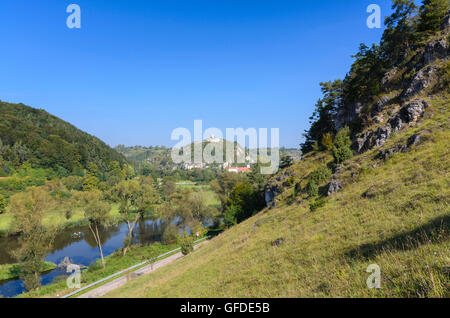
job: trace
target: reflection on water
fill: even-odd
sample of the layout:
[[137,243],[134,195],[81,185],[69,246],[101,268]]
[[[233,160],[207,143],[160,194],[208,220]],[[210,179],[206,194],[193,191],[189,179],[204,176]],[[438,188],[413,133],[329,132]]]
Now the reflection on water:
[[[88,266],[93,262],[100,257],[97,245],[88,227],[80,227],[62,231],[57,235],[51,253],[47,255],[46,260],[58,264],[62,262],[65,257],[68,257],[73,263]],[[136,225],[133,235],[132,244],[147,244],[161,241],[162,234],[166,226],[167,222],[163,221],[141,220]],[[124,223],[101,230],[101,235],[103,244],[102,248],[105,256],[112,254],[117,249],[122,247],[124,240],[128,234],[128,228],[125,222]],[[10,237],[8,238],[0,238],[0,264],[16,263],[14,259],[11,255],[11,251],[19,247],[18,237]],[[0,281],[0,295],[4,297],[12,297],[22,293],[26,290],[20,278],[7,281]],[[66,274],[64,269],[56,269],[48,273],[42,274],[42,285],[46,285],[52,282],[56,278]],[[72,237],[72,233],[82,232],[81,237],[77,238]]]

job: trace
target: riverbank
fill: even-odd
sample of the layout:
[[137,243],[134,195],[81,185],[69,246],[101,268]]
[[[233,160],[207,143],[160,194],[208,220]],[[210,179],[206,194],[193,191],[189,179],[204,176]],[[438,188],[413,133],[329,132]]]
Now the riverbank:
[[[56,226],[60,230],[73,228],[83,226],[87,226],[88,224],[84,216],[84,213],[82,209],[74,209],[71,218],[66,219],[64,212],[57,209],[47,212],[43,221],[45,226]],[[6,213],[0,214],[0,238],[17,235],[18,233],[13,230],[13,214],[7,209]],[[188,187],[193,188],[200,192],[205,201],[205,204],[212,207],[220,207],[220,202],[215,193],[211,190],[210,186],[200,185],[201,186],[193,185],[188,185]],[[112,203],[110,213],[112,225],[119,223],[123,219],[119,212],[119,205],[116,203]]]
[[[82,271],[81,280],[81,287],[85,286],[116,273],[124,269],[146,260],[154,258],[160,255],[176,249],[179,246],[176,244],[164,245],[160,243],[154,243],[154,244],[143,246],[138,245],[132,246],[125,256],[122,256],[122,249],[120,249],[105,258],[106,266],[104,269],[99,260],[95,263],[91,264],[87,269]],[[43,286],[37,291],[27,292],[17,296],[19,298],[32,298],[41,297],[56,298],[73,291],[74,290],[67,287],[67,275],[61,275],[55,279],[55,283],[49,285]]]
[[[18,278],[20,275],[20,264],[7,264],[3,265],[0,265],[0,281]],[[44,273],[52,270],[56,268],[56,264],[55,264],[51,262],[44,262],[42,265],[42,273]]]

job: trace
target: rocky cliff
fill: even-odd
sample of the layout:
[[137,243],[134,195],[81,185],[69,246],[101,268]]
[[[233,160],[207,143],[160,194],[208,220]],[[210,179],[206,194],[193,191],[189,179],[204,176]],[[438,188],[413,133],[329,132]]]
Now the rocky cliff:
[[[384,94],[373,98],[369,101],[357,101],[351,104],[343,105],[337,110],[333,120],[337,131],[348,125],[352,126],[355,122],[362,123],[360,128],[352,134],[352,148],[355,154],[361,154],[371,149],[383,147],[391,136],[410,127],[414,127],[424,117],[429,106],[429,101],[433,95],[440,94],[443,90],[448,91],[448,85],[442,77],[450,73],[450,10],[442,24],[442,29],[438,36],[431,39],[419,49],[406,61],[399,67],[394,67],[386,72],[380,82]],[[288,171],[282,171],[271,179],[266,187],[266,201],[268,206],[276,205],[276,197],[280,195],[287,180],[290,176]],[[419,143],[426,131],[413,136],[404,144],[399,144],[389,149],[381,151],[377,157],[385,159],[394,153],[407,151],[410,147]],[[326,187],[326,192],[328,196],[340,190],[343,186],[339,179],[339,166],[334,173],[332,180]]]

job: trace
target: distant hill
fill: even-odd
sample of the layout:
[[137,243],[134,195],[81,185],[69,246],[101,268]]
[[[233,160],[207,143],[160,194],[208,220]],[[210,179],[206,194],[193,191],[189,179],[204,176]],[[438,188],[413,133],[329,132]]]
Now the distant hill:
[[[123,145],[119,145],[114,148],[126,157],[128,161],[133,162],[138,165],[139,165],[145,162],[152,164],[155,168],[164,170],[165,169],[169,170],[181,168],[182,169],[198,168],[200,166],[192,164],[193,165],[185,164],[177,165],[173,163],[171,156],[172,148],[167,148],[163,146],[152,146],[148,147],[138,146],[127,147]],[[226,140],[214,138],[211,138],[204,141],[202,145],[203,150],[208,144],[215,143],[224,143],[223,153],[224,155],[224,162],[226,162],[226,151],[227,147],[235,147],[235,153],[240,154],[244,154],[248,158],[249,150],[238,144]],[[296,161],[300,160],[301,156],[301,151],[298,149],[293,149],[282,147],[280,150],[280,156],[285,155],[285,154],[290,156]],[[192,157],[194,152],[194,145],[199,142],[192,142],[191,147]],[[209,167],[208,165],[204,165],[200,168],[205,168]],[[255,162],[245,160],[250,164]],[[231,166],[234,162],[227,163]],[[267,149],[263,149],[264,152]]]
[[70,172],[87,168],[90,163],[95,163],[101,172],[108,171],[112,161],[117,161],[122,166],[126,161],[125,157],[107,145],[103,141],[80,130],[74,126],[52,115],[41,109],[37,109],[21,104],[13,104],[0,101],[0,162],[9,162],[17,166],[28,160],[33,166],[56,169],[63,168]]

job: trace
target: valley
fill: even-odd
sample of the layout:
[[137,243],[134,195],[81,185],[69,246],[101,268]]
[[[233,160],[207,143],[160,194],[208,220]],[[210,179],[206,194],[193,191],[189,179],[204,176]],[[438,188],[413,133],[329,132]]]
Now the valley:
[[[75,62],[82,61],[84,66],[72,71],[81,93],[56,105],[55,98],[67,95],[59,91],[75,84],[57,77],[58,50],[48,50],[55,59],[44,65],[54,76],[32,77],[39,63],[15,62],[19,71],[3,77],[4,94],[16,102],[0,101],[0,298],[187,298],[191,299],[256,298],[439,298],[450,299],[450,9],[448,0],[393,0],[383,29],[376,23],[367,23],[362,31],[343,18],[347,32],[337,30],[335,23],[307,16],[321,22],[303,43],[280,30],[292,25],[274,16],[282,13],[271,8],[262,21],[236,15],[235,7],[227,18],[207,24],[208,10],[191,19],[164,15],[152,20],[155,24],[171,22],[172,37],[156,32],[150,36],[159,46],[145,49],[147,34],[103,36],[94,22],[86,31],[78,24],[65,30],[75,45],[95,40],[95,44],[71,58]],[[138,9],[124,16],[134,27],[147,25],[150,10]],[[374,43],[362,44],[346,63],[341,54],[349,48],[343,43],[363,36]],[[23,104],[10,96],[19,96],[24,100],[48,101],[48,111]],[[180,310],[213,312],[214,306],[186,304]],[[8,61],[23,56],[37,44],[28,44],[14,53],[8,52]],[[229,43],[201,43],[219,38],[212,31],[229,32]],[[201,116],[220,127],[203,131]],[[309,82],[325,74],[331,78],[316,85],[316,93]],[[87,54],[99,45],[108,57]],[[34,86],[15,88],[14,84],[30,79]],[[370,18],[377,22],[382,8],[377,5]],[[172,128],[194,122],[194,140],[188,128]],[[263,41],[274,20],[279,28]],[[241,27],[252,35],[238,41]],[[279,128],[222,128],[226,126],[275,127]],[[173,39],[183,50],[168,47]],[[51,87],[39,100],[37,91]],[[91,134],[61,118],[69,118]],[[330,34],[326,44],[317,35]],[[299,55],[287,63],[291,50]],[[155,145],[169,139],[176,144]],[[92,134],[116,144],[115,148]],[[298,8],[283,17],[303,12]],[[77,5],[77,18],[81,19],[81,7]],[[306,73],[290,73],[292,68]],[[255,28],[254,21],[265,22]],[[360,8],[353,7],[355,16]]]

